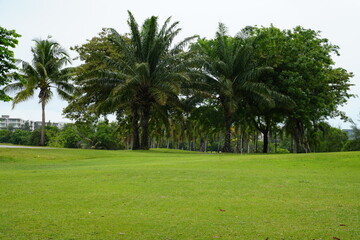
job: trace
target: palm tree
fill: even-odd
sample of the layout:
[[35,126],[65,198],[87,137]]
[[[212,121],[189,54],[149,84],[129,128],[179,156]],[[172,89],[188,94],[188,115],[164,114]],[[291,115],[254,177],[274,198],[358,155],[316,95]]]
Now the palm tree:
[[27,100],[34,95],[35,91],[40,90],[38,95],[42,110],[42,121],[40,145],[45,145],[45,106],[51,99],[53,95],[52,89],[56,89],[59,96],[64,99],[68,99],[73,88],[71,84],[68,81],[69,69],[62,69],[63,66],[70,62],[70,58],[66,51],[56,42],[49,39],[45,40],[35,40],[35,46],[31,49],[33,56],[32,64],[25,61],[19,60],[18,61],[21,65],[20,72],[13,74],[13,80],[16,81],[5,88],[6,91],[10,91],[17,92],[13,100],[13,107],[19,103]]
[[[158,25],[158,18],[153,16],[147,19],[141,27],[139,27],[132,13],[128,11],[129,15],[128,24],[130,28],[130,33],[126,35],[120,35],[115,29],[110,29],[110,40],[119,54],[117,58],[105,55],[99,56],[106,64],[107,68],[94,71],[86,74],[83,83],[87,89],[106,89],[105,99],[95,95],[95,91],[87,98],[93,102],[93,108],[100,113],[105,111],[108,113],[116,111],[118,109],[128,109],[132,117],[133,127],[133,138],[138,139],[135,135],[141,131],[141,135],[139,149],[149,149],[149,121],[155,105],[163,106],[168,104],[172,101],[177,101],[181,88],[182,82],[190,80],[189,75],[188,67],[191,62],[187,52],[182,50],[193,37],[187,38],[173,47],[173,40],[181,30],[177,27],[178,22],[170,24],[171,17],[167,19],[161,28]],[[133,147],[133,149],[137,149],[137,146]]]
[[215,39],[211,40],[200,39],[195,47],[204,59],[202,70],[204,74],[204,80],[207,85],[207,90],[213,99],[217,99],[223,111],[225,126],[225,141],[222,152],[231,152],[231,126],[235,119],[233,115],[239,106],[240,102],[244,100],[244,95],[252,98],[256,98],[260,101],[272,102],[267,88],[264,84],[258,83],[257,80],[261,73],[267,68],[257,66],[253,56],[253,51],[250,39],[239,34],[235,37],[227,36],[226,27],[220,23]]

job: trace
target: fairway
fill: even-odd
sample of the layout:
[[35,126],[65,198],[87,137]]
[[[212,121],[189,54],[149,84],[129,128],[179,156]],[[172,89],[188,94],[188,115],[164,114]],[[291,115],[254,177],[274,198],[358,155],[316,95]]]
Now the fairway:
[[164,240],[187,239],[219,239],[272,240],[278,239],[355,240],[360,239],[360,152],[306,154],[260,155],[208,154],[161,149],[146,151],[116,151],[57,149],[10,149],[0,148],[0,239],[117,239],[159,239]]

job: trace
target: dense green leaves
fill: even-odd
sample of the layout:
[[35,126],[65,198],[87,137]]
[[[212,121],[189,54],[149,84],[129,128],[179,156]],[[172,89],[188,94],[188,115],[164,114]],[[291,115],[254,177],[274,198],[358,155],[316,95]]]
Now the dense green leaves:
[[[324,123],[327,118],[339,116],[346,120],[345,114],[337,109],[354,95],[349,94],[350,80],[353,74],[342,68],[336,67],[333,58],[339,55],[339,47],[330,43],[328,39],[321,37],[320,32],[299,27],[289,30],[282,30],[275,27],[246,27],[234,36],[228,36],[225,24],[220,24],[213,39],[198,39],[194,44],[190,41],[198,37],[189,37],[175,44],[174,40],[180,32],[179,23],[168,18],[161,26],[155,16],[146,19],[142,25],[138,24],[131,12],[128,12],[129,33],[121,34],[111,28],[107,28],[83,45],[73,47],[84,64],[72,69],[61,69],[69,61],[69,57],[59,44],[50,40],[36,41],[36,46],[32,49],[33,63],[21,61],[22,71],[11,75],[17,81],[4,89],[17,91],[13,104],[26,100],[39,90],[39,99],[43,109],[52,96],[51,88],[56,88],[59,95],[65,99],[72,99],[64,112],[67,117],[76,121],[76,125],[69,126],[52,140],[51,144],[55,146],[72,147],[90,146],[96,148],[116,149],[120,148],[145,149],[162,146],[205,151],[210,148],[227,152],[257,152],[261,146],[263,152],[277,151],[282,147],[294,152],[333,151],[342,149],[347,139],[346,135],[338,129],[332,128]],[[98,124],[99,117],[116,113],[117,125]],[[74,76],[76,91],[68,81],[70,76]],[[18,36],[10,31],[13,41]],[[43,113],[43,126],[46,117]],[[45,137],[43,132],[42,143]]]
[[[157,17],[148,18],[140,28],[133,16],[129,11],[129,23],[130,33],[126,35],[120,35],[115,29],[109,29],[107,33],[101,36],[100,41],[92,40],[88,44],[76,49],[84,56],[83,49],[96,58],[84,58],[86,62],[82,68],[88,68],[100,61],[106,65],[81,73],[77,82],[82,96],[72,104],[87,106],[89,110],[99,115],[117,112],[121,111],[132,118],[133,142],[133,149],[149,149],[148,141],[149,121],[156,105],[163,106],[167,105],[172,101],[177,101],[182,82],[189,80],[187,53],[180,50],[189,39],[173,47],[173,40],[180,30],[177,26],[179,22],[171,23],[169,17],[162,26],[159,26]],[[99,53],[95,49],[106,42],[105,52]],[[139,127],[141,132],[141,143],[138,139]],[[98,92],[100,88],[103,94],[99,96]]]
[[222,151],[227,152],[231,151],[230,141],[231,139],[231,127],[235,119],[233,115],[239,108],[247,97],[255,101],[271,102],[272,100],[266,85],[259,83],[259,76],[268,69],[259,65],[254,57],[253,43],[253,39],[242,37],[239,35],[235,37],[228,36],[224,25],[220,23],[215,39],[211,40],[200,39],[193,48],[200,55],[203,60],[201,67],[202,72],[204,76],[200,79],[204,82],[204,91],[208,92],[212,99],[218,101],[223,112],[225,125],[225,142]]
[[[4,28],[0,27],[0,86],[1,86],[5,85],[11,81],[9,77],[6,75],[8,74],[13,70],[17,69],[16,65],[15,64],[16,60],[15,60],[13,51],[8,48],[15,48],[15,47],[18,43],[17,37],[18,38],[22,36],[18,34],[17,34],[15,30],[8,30]],[[10,101],[11,99],[1,88],[0,91],[0,101]]]
[[297,152],[307,152],[311,151],[309,144],[308,138],[310,131],[315,125],[329,117],[339,116],[345,117],[343,113],[338,111],[337,107],[345,103],[352,95],[348,93],[350,86],[349,79],[354,75],[343,69],[334,67],[333,55],[338,55],[338,46],[330,44],[328,40],[320,37],[320,33],[314,30],[297,27],[292,30],[281,30],[272,26],[268,28],[248,28],[251,35],[256,36],[255,49],[258,60],[273,68],[273,72],[263,76],[262,82],[291,99],[291,103],[296,104],[291,108],[271,108],[267,108],[262,111],[262,115],[266,115],[272,120],[285,122],[287,131],[294,137]]

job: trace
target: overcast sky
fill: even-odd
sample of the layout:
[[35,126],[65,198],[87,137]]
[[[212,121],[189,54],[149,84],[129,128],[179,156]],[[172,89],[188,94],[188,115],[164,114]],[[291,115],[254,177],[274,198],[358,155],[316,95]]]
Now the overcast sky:
[[[120,33],[128,33],[127,20],[127,10],[131,10],[139,24],[152,15],[158,16],[162,23],[167,17],[172,16],[173,21],[180,21],[181,33],[178,40],[196,34],[202,37],[213,38],[219,22],[224,23],[228,28],[230,34],[234,35],[242,28],[249,25],[268,26],[272,24],[276,27],[283,29],[290,29],[300,25],[304,27],[321,31],[321,36],[329,39],[331,43],[340,46],[340,57],[335,57],[336,66],[344,68],[356,75],[351,81],[355,85],[351,89],[351,93],[360,95],[360,65],[358,60],[360,53],[360,30],[358,26],[360,22],[360,0],[344,0],[340,1],[330,0],[273,0],[269,1],[261,0],[244,1],[240,0],[224,0],[220,1],[204,0],[186,0],[176,1],[154,0],[150,1],[130,0],[35,0],[0,0],[0,26],[9,29],[15,29],[21,36],[18,46],[14,49],[15,57],[31,62],[31,54],[30,50],[33,45],[32,39],[46,38],[49,34],[65,48],[82,44],[100,32],[103,27],[113,27]],[[10,103],[0,102],[0,115],[4,114],[28,120],[41,120],[41,109],[36,95],[32,100],[18,104],[12,111]],[[70,122],[62,117],[62,109],[68,104],[55,97],[47,106],[47,120],[53,121]],[[346,106],[339,108],[356,121],[360,118],[360,101],[358,97],[350,100]],[[346,128],[351,125],[335,119],[330,121],[333,126]],[[76,58],[76,53],[69,50],[71,56]]]

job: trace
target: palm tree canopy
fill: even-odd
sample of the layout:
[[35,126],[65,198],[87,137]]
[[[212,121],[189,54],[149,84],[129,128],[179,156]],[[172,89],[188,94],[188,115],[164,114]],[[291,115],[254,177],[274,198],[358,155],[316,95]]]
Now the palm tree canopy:
[[[190,61],[189,52],[182,51],[187,43],[196,36],[188,38],[175,45],[173,43],[174,39],[181,30],[178,26],[178,22],[171,23],[171,18],[167,19],[161,27],[158,23],[158,18],[154,16],[146,19],[143,25],[139,26],[131,12],[129,12],[128,24],[131,32],[122,36],[114,29],[109,29],[108,37],[111,43],[111,47],[119,53],[117,55],[110,56],[105,54],[97,56],[100,62],[105,63],[106,67],[85,73],[80,76],[79,84],[84,91],[83,99],[88,101],[93,102],[92,109],[99,114],[104,113],[110,113],[126,106],[133,105],[139,106],[142,105],[154,104],[165,105],[170,100],[176,99],[180,92],[182,83],[190,80],[189,65]],[[104,93],[101,97],[93,90],[101,88]]]
[[20,102],[25,101],[34,95],[35,90],[40,90],[39,97],[41,103],[43,100],[46,105],[53,95],[51,88],[55,88],[60,97],[65,99],[70,97],[69,93],[71,93],[73,88],[71,84],[67,81],[71,72],[69,69],[63,69],[61,68],[70,62],[70,57],[62,47],[56,42],[49,39],[44,40],[35,40],[35,46],[31,49],[33,57],[31,64],[22,60],[18,60],[18,63],[21,64],[20,72],[13,74],[12,78],[16,81],[5,88],[6,91],[18,92],[17,93],[13,101],[13,106]]
[[234,37],[228,36],[226,27],[220,23],[219,28],[214,39],[210,40],[200,39],[194,47],[203,58],[203,65],[202,70],[205,76],[204,80],[208,87],[208,91],[212,92],[214,98],[218,98],[223,106],[230,112],[234,113],[238,106],[238,101],[247,96],[251,95],[254,100],[259,101],[264,101],[270,104],[273,104],[268,88],[263,84],[258,81],[260,75],[270,68],[258,66],[254,58],[252,39],[243,34],[239,34]]

